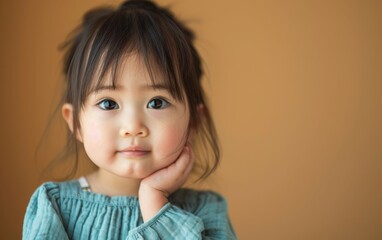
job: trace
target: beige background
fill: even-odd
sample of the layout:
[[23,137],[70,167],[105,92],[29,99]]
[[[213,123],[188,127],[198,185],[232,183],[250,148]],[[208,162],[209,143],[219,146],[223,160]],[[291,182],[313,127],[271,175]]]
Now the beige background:
[[[206,85],[223,148],[223,157],[220,169],[208,185],[225,195],[229,202],[230,216],[240,239],[382,239],[382,43],[382,1],[280,1],[252,0],[229,1],[211,0],[162,0],[161,4],[172,3],[174,12],[182,19],[186,20],[199,36],[197,44],[207,66]],[[1,140],[0,149],[2,154],[0,180],[1,188],[0,239],[20,239],[23,217],[30,195],[42,181],[39,177],[45,162],[34,158],[34,152],[54,107],[60,87],[61,54],[56,48],[79,21],[84,11],[107,1],[53,1],[47,0],[19,1],[0,1],[0,64]],[[45,149],[50,150],[65,136],[57,135]],[[114,5],[120,1],[109,1]]]

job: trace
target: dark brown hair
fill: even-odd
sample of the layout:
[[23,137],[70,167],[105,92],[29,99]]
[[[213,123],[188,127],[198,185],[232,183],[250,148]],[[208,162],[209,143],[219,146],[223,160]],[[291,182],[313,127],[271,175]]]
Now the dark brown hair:
[[203,71],[200,57],[193,44],[194,38],[193,32],[175,18],[171,12],[165,8],[159,6],[150,1],[142,0],[131,0],[123,3],[116,9],[106,7],[93,9],[85,14],[81,25],[74,31],[69,39],[63,44],[63,48],[66,52],[64,63],[64,72],[67,83],[67,88],[63,101],[73,105],[73,134],[69,135],[68,149],[75,153],[75,168],[71,174],[75,174],[77,168],[79,143],[74,136],[80,127],[79,113],[89,93],[101,84],[104,75],[107,71],[111,71],[113,78],[113,86],[115,86],[115,74],[120,63],[129,54],[138,53],[143,60],[150,74],[152,82],[156,86],[154,70],[158,70],[165,80],[165,84],[174,98],[182,102],[187,101],[190,113],[190,124],[194,130],[195,139],[193,145],[196,157],[196,168],[199,173],[199,179],[204,179],[215,170],[219,162],[220,153],[215,129],[205,98],[201,84],[201,80]]

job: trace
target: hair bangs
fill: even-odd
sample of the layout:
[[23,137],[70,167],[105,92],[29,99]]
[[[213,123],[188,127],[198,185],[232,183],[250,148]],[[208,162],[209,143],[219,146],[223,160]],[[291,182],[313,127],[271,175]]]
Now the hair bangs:
[[[92,39],[89,43],[87,57],[83,60],[86,62],[83,77],[83,84],[80,88],[82,93],[81,102],[83,104],[89,94],[102,86],[107,85],[115,87],[117,79],[116,77],[120,66],[126,57],[133,54],[139,54],[145,64],[154,88],[157,86],[164,86],[174,98],[182,102],[184,101],[183,83],[181,73],[181,67],[178,63],[178,51],[177,43],[167,29],[166,23],[159,21],[143,11],[128,12],[121,10],[116,14],[108,17],[96,30]],[[105,74],[110,74],[111,78],[110,82],[105,81],[110,78],[105,78]]]

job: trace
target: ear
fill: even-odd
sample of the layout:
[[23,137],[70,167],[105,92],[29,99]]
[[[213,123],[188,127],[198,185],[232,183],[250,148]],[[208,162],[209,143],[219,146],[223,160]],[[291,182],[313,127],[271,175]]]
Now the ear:
[[[73,114],[73,108],[72,104],[66,103],[62,106],[62,115],[68,126],[71,132],[74,133],[73,131],[74,127]],[[82,142],[82,138],[80,133],[77,130],[76,134],[76,138],[81,142]]]

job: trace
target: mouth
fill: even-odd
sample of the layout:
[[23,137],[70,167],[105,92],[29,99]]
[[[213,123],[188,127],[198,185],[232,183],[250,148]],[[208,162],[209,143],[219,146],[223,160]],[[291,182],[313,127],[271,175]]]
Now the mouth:
[[118,154],[120,154],[125,157],[130,158],[138,158],[143,157],[149,154],[150,152],[149,150],[136,146],[131,146],[124,149],[117,151]]

